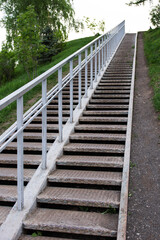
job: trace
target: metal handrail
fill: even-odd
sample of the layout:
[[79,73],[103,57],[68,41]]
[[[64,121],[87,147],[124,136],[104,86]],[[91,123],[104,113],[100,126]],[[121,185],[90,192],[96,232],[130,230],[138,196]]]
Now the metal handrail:
[[[42,169],[46,169],[47,153],[46,149],[47,141],[47,107],[54,98],[58,96],[58,109],[59,141],[62,142],[63,140],[62,121],[62,90],[68,85],[70,85],[70,122],[73,123],[73,81],[76,75],[78,78],[78,105],[81,109],[81,100],[82,96],[81,91],[81,72],[83,68],[85,71],[85,97],[87,97],[88,85],[88,72],[87,67],[90,63],[90,88],[93,89],[93,81],[96,81],[98,76],[110,60],[118,46],[120,42],[124,36],[125,32],[125,21],[124,21],[107,33],[100,36],[68,57],[57,64],[47,71],[1,100],[0,101],[0,110],[6,107],[14,101],[17,101],[17,122],[7,131],[1,135],[0,140],[0,152],[2,152],[10,142],[12,142],[17,136],[17,171],[18,193],[18,210],[22,210],[24,201],[23,196],[24,189],[23,182],[23,131],[33,120],[37,116],[42,112]],[[29,91],[42,82],[42,99],[37,102],[27,113],[23,115],[23,95]],[[47,94],[47,78],[50,76],[58,70],[58,83]],[[62,79],[62,67],[68,63],[70,64],[70,69],[68,74]],[[78,65],[73,68],[73,59],[78,56]],[[81,56],[84,51],[85,55],[85,59],[81,60]],[[95,60],[95,64],[93,68],[93,65],[93,60]],[[93,70],[94,68],[94,76],[94,80],[93,77]],[[87,53],[90,48],[90,54]]]

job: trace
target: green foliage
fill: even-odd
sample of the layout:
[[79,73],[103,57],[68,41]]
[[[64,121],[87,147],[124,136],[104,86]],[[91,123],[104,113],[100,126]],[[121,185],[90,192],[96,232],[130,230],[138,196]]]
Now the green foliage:
[[62,50],[63,46],[63,42],[64,42],[62,34],[60,31],[58,32],[53,31],[50,26],[48,26],[42,31],[41,36],[42,40],[42,44],[45,46],[45,50],[41,53],[39,61],[42,62],[44,62],[51,61],[52,57]]
[[14,74],[15,62],[15,58],[14,53],[13,51],[9,51],[5,45],[3,45],[2,50],[0,53],[0,85],[4,84],[5,82],[9,81],[13,78]]
[[[156,27],[160,27],[160,5],[159,3],[156,7],[154,7],[150,13],[151,19],[152,24]],[[160,1],[158,2],[160,3]]]
[[84,21],[88,29],[90,29],[92,31],[95,36],[97,30],[98,31],[99,31],[103,33],[105,29],[105,24],[104,20],[98,21],[95,19],[92,20],[88,17],[84,17],[83,20],[84,18],[83,22]]
[[28,77],[30,80],[36,76],[37,75],[37,71],[38,57],[39,57],[41,52],[44,51],[44,47],[41,43],[40,35],[39,34],[40,28],[37,22],[37,15],[34,10],[33,6],[29,6],[28,8],[27,6],[27,11],[18,15],[17,20],[16,33],[14,37],[14,47],[18,62],[23,64],[23,66],[28,75]]
[[145,4],[147,1],[152,2],[152,0],[137,0],[133,1],[130,1],[128,5],[130,6],[133,5],[138,5]]
[[42,236],[42,233],[39,231],[32,233],[32,237],[35,237]]
[[[83,38],[74,40],[67,42],[63,51],[52,57],[52,62],[50,63],[46,63],[42,65],[38,66],[37,70],[38,74],[39,75],[43,73],[64,59],[93,40],[96,37],[86,37],[88,38]],[[7,82],[1,86],[0,87],[0,99],[2,99],[25,84],[28,83],[29,80],[26,73],[24,73],[23,68],[19,65],[18,65],[15,70],[15,77],[9,82]],[[9,127],[9,125],[16,121],[16,115],[15,111],[16,107],[16,102],[14,102],[4,109],[0,111],[0,134],[4,130]],[[39,83],[39,85],[32,89],[32,90],[25,94],[24,99],[25,107],[26,105],[28,109],[29,102],[32,98],[32,104],[34,104],[37,100],[37,95],[38,97],[41,90],[41,86]],[[48,89],[49,89],[54,86],[57,82],[57,77],[56,75],[52,75],[48,80]],[[11,121],[4,125],[5,121],[6,122],[6,118]]]
[[157,28],[153,30],[149,30],[149,31],[145,33],[144,38],[144,45],[145,55],[146,55],[149,68],[149,74],[151,78],[151,84],[154,90],[154,94],[153,101],[155,108],[158,111],[160,111],[160,63],[160,28]]
[[46,26],[50,26],[55,31],[61,31],[63,35],[63,39],[67,37],[68,30],[72,27],[76,28],[75,29],[79,27],[80,23],[75,21],[74,16],[74,11],[72,5],[72,0],[23,0],[25,1],[19,0],[0,0],[0,8],[2,9],[5,14],[2,21],[7,31],[7,41],[12,43],[12,42],[14,38],[17,21],[17,16],[18,16],[26,11],[28,6],[32,5],[37,15],[37,20],[40,27],[41,25],[41,30],[45,28]]
[[109,208],[105,211],[101,213],[104,214],[108,214],[106,213],[112,214],[116,214],[117,213],[116,208],[115,208],[111,206],[109,206]]

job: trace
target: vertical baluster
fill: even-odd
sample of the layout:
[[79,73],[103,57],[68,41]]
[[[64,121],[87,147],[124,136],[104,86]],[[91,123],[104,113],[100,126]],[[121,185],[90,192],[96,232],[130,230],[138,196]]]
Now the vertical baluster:
[[91,56],[90,69],[90,78],[91,76],[90,84],[90,88],[93,89],[93,57],[92,59],[93,53],[93,45],[91,45]]
[[104,50],[104,65],[106,68],[107,56],[107,35],[105,35],[104,39],[105,43]]
[[101,57],[102,61],[101,59],[102,66],[101,67],[103,71],[104,68],[104,45],[103,47],[104,43],[104,37],[102,37],[102,46]]
[[[43,170],[46,169],[47,151],[47,111],[46,106],[42,111],[42,168]],[[46,79],[42,81],[42,104],[45,105],[47,100],[47,79]]]
[[98,73],[100,76],[100,64],[101,66],[100,59],[100,38],[99,41],[99,48],[98,59],[99,57],[98,62]]
[[[109,41],[107,39],[107,64],[109,60]],[[109,40],[108,34],[107,37]]]
[[78,99],[79,105],[79,109],[81,109],[81,54],[79,54],[78,57],[79,73],[78,76],[79,74],[78,79],[78,94],[79,96],[78,97],[79,101]]
[[73,74],[73,59],[71,59],[70,62],[70,79],[72,79],[70,82],[70,123],[74,122],[73,121],[73,78],[72,80]]
[[87,59],[88,53],[88,49],[85,49],[85,96],[87,99],[88,95],[88,85],[87,87],[88,83],[88,71],[87,67],[88,69]]
[[97,80],[97,40],[95,43],[95,83]]
[[[24,178],[23,161],[23,132],[20,132],[17,137],[17,176],[18,198],[18,210],[20,211],[23,209],[24,205]],[[17,128],[19,131],[23,125],[23,96],[17,99]]]
[[[62,90],[61,90],[58,95],[58,105],[59,121],[59,142],[62,142],[63,140],[62,125]],[[58,71],[58,85],[59,91],[62,87],[62,68],[59,68]]]

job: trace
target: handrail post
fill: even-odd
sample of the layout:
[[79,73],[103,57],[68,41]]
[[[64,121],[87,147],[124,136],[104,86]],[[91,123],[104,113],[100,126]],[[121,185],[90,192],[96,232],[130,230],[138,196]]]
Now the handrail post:
[[58,69],[58,86],[60,93],[59,91],[58,98],[58,111],[59,115],[58,113],[59,119],[59,142],[62,142],[63,140],[62,125],[62,67]]
[[78,64],[79,68],[78,81],[78,102],[79,106],[78,104],[80,110],[81,108],[81,52],[78,56]]
[[[45,107],[42,111],[42,169],[45,170],[46,168],[47,162],[46,164],[47,158],[47,108]],[[47,79],[46,79],[42,81],[42,104],[45,105],[47,100]]]
[[97,80],[97,40],[95,43],[95,83]]
[[99,41],[99,46],[98,59],[98,73],[100,76],[100,63],[101,65],[100,60],[100,38]]
[[87,99],[88,95],[87,91],[88,93],[88,71],[87,67],[88,69],[87,59],[88,53],[88,49],[85,49],[85,96]]
[[106,53],[107,55],[107,36],[105,34],[104,41],[105,42],[104,49],[104,65],[106,68],[107,57]]
[[90,84],[90,88],[93,89],[93,57],[92,59],[93,55],[93,45],[91,45],[90,52],[91,52],[91,56],[90,69],[90,77],[91,75]]
[[[24,178],[23,161],[23,132],[20,132],[17,137],[17,178],[18,196],[18,210],[20,211],[23,209],[24,205]],[[21,97],[17,99],[17,128],[19,131],[23,125],[23,96],[21,96]]]
[[73,59],[71,59],[70,64],[70,79],[72,79],[70,82],[70,123],[74,122],[73,121],[73,78],[72,80],[73,74]]
[[107,43],[107,64],[109,60],[109,40]]
[[102,62],[101,60],[102,67],[101,67],[103,71],[104,67],[104,37],[102,37],[102,49],[101,53],[102,52],[101,56]]

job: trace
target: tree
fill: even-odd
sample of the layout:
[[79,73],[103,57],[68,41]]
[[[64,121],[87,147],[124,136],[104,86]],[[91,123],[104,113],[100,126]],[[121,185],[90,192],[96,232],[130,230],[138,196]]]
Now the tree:
[[160,0],[159,3],[156,7],[153,8],[150,14],[151,18],[151,20],[152,24],[156,27],[160,27]]
[[59,51],[61,51],[63,46],[64,40],[61,34],[61,32],[57,32],[52,30],[50,26],[46,26],[44,30],[42,31],[41,35],[42,43],[45,47],[44,51],[41,53],[39,61],[42,62],[51,61],[52,57],[52,56],[56,55]]
[[129,4],[129,6],[134,5],[138,5],[145,4],[147,1],[152,2],[152,0],[134,0],[136,1],[131,1]]
[[7,33],[7,40],[8,42],[12,42],[14,38],[16,26],[17,16],[22,13],[24,13],[29,5],[32,5],[37,15],[37,20],[40,27],[41,25],[41,32],[46,26],[50,26],[54,31],[61,32],[64,38],[68,37],[67,36],[68,30],[72,27],[78,28],[78,27],[80,23],[75,21],[74,16],[74,11],[72,7],[72,0],[22,0],[0,0],[0,9],[4,11],[5,15],[2,21],[6,29]]
[[14,36],[14,47],[18,62],[22,63],[23,66],[28,75],[28,77],[30,80],[36,76],[38,62],[38,58],[40,54],[44,49],[42,45],[39,33],[40,32],[40,28],[38,23],[37,22],[37,15],[34,10],[33,6],[28,6],[26,12],[20,14],[17,18],[17,23]]
[[15,63],[15,57],[14,52],[9,50],[5,44],[4,46],[3,44],[2,49],[0,53],[0,85],[6,82],[11,80],[14,75]]
[[99,21],[98,21],[95,19],[91,20],[89,17],[85,17],[83,18],[86,25],[88,29],[90,29],[93,33],[95,35],[97,30],[98,31],[104,32],[105,28],[105,22],[103,20]]

